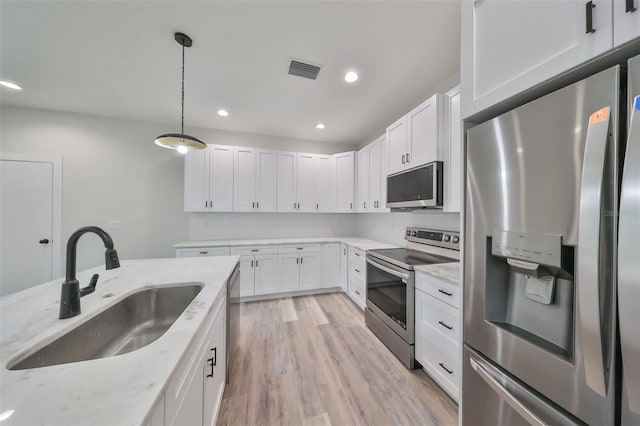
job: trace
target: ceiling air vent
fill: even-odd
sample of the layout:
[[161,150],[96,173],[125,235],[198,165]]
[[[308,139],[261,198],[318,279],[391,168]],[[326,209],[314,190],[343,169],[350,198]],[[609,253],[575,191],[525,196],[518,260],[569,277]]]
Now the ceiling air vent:
[[291,59],[288,74],[310,79],[315,80],[320,72],[321,66],[311,64],[300,61],[299,60]]

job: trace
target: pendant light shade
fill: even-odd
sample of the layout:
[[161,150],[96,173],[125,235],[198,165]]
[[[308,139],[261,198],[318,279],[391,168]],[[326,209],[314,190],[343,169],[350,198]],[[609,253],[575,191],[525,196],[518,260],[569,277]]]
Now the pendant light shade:
[[182,33],[175,33],[175,41],[182,46],[182,80],[181,103],[181,132],[164,134],[157,137],[154,142],[157,145],[164,148],[175,149],[182,153],[195,150],[203,150],[207,148],[207,145],[203,142],[195,137],[184,134],[184,48],[192,46],[192,40],[186,35]]

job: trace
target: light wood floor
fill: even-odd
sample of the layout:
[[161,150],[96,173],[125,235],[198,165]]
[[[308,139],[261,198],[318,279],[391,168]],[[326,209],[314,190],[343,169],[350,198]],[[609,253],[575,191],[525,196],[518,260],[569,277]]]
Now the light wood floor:
[[230,382],[227,386],[218,420],[218,425],[301,425],[305,426],[380,425],[457,425],[457,405],[421,370],[408,371],[364,325],[364,314],[343,293],[328,294],[240,304],[240,331],[234,343],[235,354],[230,361]]

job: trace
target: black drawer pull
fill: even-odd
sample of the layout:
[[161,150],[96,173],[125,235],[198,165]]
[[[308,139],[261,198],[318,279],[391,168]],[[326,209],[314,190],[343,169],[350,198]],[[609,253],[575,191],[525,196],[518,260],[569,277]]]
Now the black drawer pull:
[[260,250],[258,249],[251,249],[251,252],[257,252]]
[[445,328],[452,331],[453,327],[448,325],[442,321],[438,321],[439,324]]
[[216,366],[217,360],[217,347],[210,350],[213,352],[213,357],[206,360],[208,364],[211,369],[209,374],[207,374],[207,377],[213,377],[214,371],[214,367]]
[[446,296],[451,296],[454,294],[441,289],[438,290],[438,291],[443,294],[448,295]]
[[359,273],[360,273],[360,270],[356,268],[355,267],[355,271]]
[[359,253],[355,252],[354,253],[355,255],[359,257],[361,255]]
[[41,244],[45,245],[49,243],[50,242],[49,239],[45,239],[47,238],[39,240],[39,244]]
[[443,363],[439,363],[439,366],[449,374],[453,374],[453,371],[448,369]]
[[593,8],[595,8],[595,4],[593,4],[593,1],[589,1],[585,4],[586,20],[586,34],[595,33],[596,30],[593,26]]
[[356,290],[355,289],[355,293],[359,295],[360,295],[360,292]]
[[208,251],[200,251],[199,254],[204,254],[202,255],[207,254],[208,254]]
[[636,8],[634,2],[635,4],[635,0],[626,0],[626,4],[625,13],[631,13],[635,12]]

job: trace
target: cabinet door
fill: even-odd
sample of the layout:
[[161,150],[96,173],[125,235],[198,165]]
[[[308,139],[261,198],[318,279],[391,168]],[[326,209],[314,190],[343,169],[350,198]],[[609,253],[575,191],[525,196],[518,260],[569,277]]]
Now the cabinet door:
[[371,209],[371,205],[369,197],[370,193],[369,184],[369,148],[368,146],[358,151],[358,211],[367,211],[367,208]]
[[297,154],[296,177],[296,187],[297,201],[299,205],[298,211],[305,212],[314,212],[317,210],[316,203],[315,178],[314,165],[314,155],[310,154]]
[[277,166],[277,153],[272,151],[261,151],[257,151],[256,162],[257,169],[256,196],[256,210],[260,212],[276,212],[276,206]]
[[209,340],[208,344],[205,348],[205,363],[203,367],[204,387],[202,396],[203,402],[202,425],[207,426],[214,426],[222,400],[224,389],[226,382],[226,364],[228,361],[226,358],[226,314],[224,304],[216,315],[209,336]]
[[[183,398],[176,410],[170,425],[181,426],[198,426],[202,424],[203,418],[203,391],[204,381],[203,368],[194,368],[187,380]],[[203,352],[196,361],[198,367],[206,363],[207,352]]]
[[446,139],[446,161],[444,166],[445,184],[444,204],[443,209],[446,212],[460,212],[462,191],[462,171],[461,167],[462,157],[462,123],[460,119],[460,95],[459,86],[448,93],[447,110],[447,119],[448,133]]
[[369,145],[369,198],[372,210],[377,210],[380,208],[381,194],[381,185],[382,175],[381,171],[382,155],[381,149],[382,145],[377,141]]
[[323,276],[323,287],[328,288],[338,287],[340,284],[340,243],[330,243],[324,245],[323,262],[323,266],[322,270]]
[[437,93],[407,114],[407,134],[408,155],[406,158],[406,164],[408,168],[412,168],[426,164],[430,162],[441,160],[438,154],[440,139],[441,126],[440,119],[441,115],[440,111],[442,100],[442,96]]
[[255,295],[264,294],[270,294],[278,292],[278,255],[259,255],[255,257],[254,269],[255,271]]
[[279,254],[279,291],[283,292],[296,291],[300,289],[300,275],[299,266],[300,258],[297,253]]
[[350,212],[354,210],[353,206],[355,190],[354,189],[355,175],[354,152],[349,152],[335,155],[336,178],[334,188],[336,195],[335,199],[336,201],[335,210],[339,212]]
[[463,119],[563,72],[613,47],[612,13],[611,0],[593,0],[592,19],[595,32],[586,33],[586,1],[548,1],[527,0],[519,1],[485,0],[476,2],[466,1],[462,3],[461,69],[462,113]]
[[408,153],[407,144],[407,133],[406,116],[405,116],[395,122],[388,127],[386,131],[386,137],[388,152],[388,174],[393,174],[404,170],[406,162],[406,154]]
[[234,147],[228,146],[213,145],[209,147],[210,164],[209,177],[210,181],[209,190],[209,196],[212,207],[210,207],[210,211],[233,211],[233,198],[234,186],[233,182],[234,176],[234,160],[233,155]]
[[315,178],[316,204],[317,211],[329,212],[334,210],[335,186],[335,167],[333,157],[329,155],[317,155],[314,160]]
[[278,153],[277,166],[277,211],[282,212],[290,212],[297,211],[296,180],[296,153],[286,153],[280,152]]
[[386,156],[388,150],[388,146],[387,141],[384,135],[379,138],[378,142],[380,146],[381,158],[381,168],[380,199],[377,210],[383,212],[390,212],[390,209],[386,207],[387,193],[387,184],[388,166],[388,162]]
[[208,210],[209,194],[209,150],[213,149],[210,145],[207,150],[201,151],[191,151],[185,154],[185,180],[184,203],[184,210],[189,212],[202,211]]
[[256,149],[236,147],[234,150],[234,179],[233,183],[234,189],[234,211],[246,212],[255,210],[256,196]]
[[639,0],[628,1],[618,0],[613,0],[613,18],[614,38],[613,42],[615,48],[635,38],[640,37],[640,7]]
[[240,297],[248,296],[252,296],[255,294],[254,283],[254,256],[241,256],[240,259]]
[[300,289],[315,289],[322,288],[321,257],[321,253],[305,253],[300,255]]
[[346,293],[348,289],[348,265],[349,261],[348,256],[347,245],[343,243],[340,246],[340,270],[339,275],[340,273],[339,281],[341,289]]

